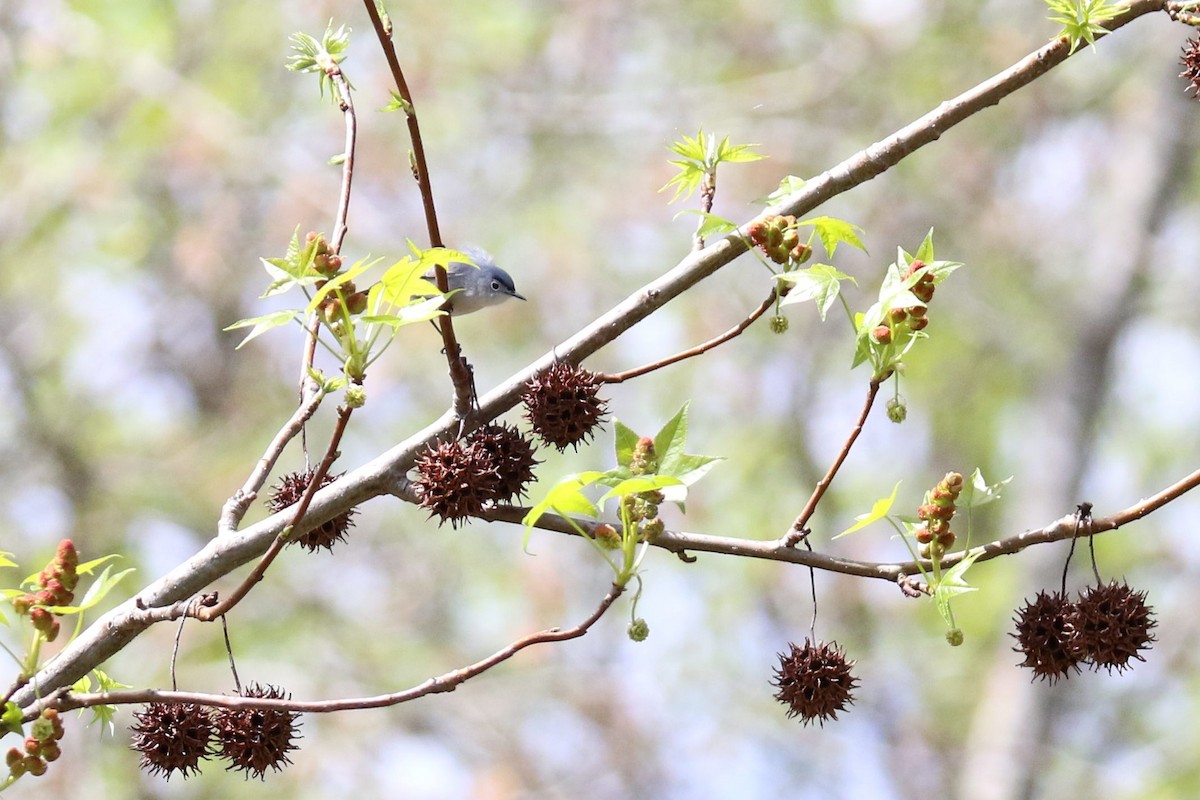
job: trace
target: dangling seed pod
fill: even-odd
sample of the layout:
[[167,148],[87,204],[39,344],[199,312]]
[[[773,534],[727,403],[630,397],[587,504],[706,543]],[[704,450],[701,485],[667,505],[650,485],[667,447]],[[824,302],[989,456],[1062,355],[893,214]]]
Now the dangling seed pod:
[[803,647],[789,642],[790,652],[778,654],[780,663],[776,670],[772,684],[778,688],[775,698],[788,707],[788,718],[798,716],[805,725],[816,720],[822,727],[826,719],[837,719],[837,711],[845,711],[847,706],[853,702],[852,691],[857,686],[857,679],[852,672],[855,661],[848,661],[836,643],[816,643],[806,640]]
[[1054,682],[1059,678],[1068,678],[1072,669],[1078,674],[1080,658],[1073,653],[1072,639],[1075,633],[1071,621],[1074,607],[1061,592],[1049,594],[1040,591],[1035,599],[1018,610],[1018,615],[1015,619],[1017,630],[1013,636],[1019,641],[1016,651],[1024,654],[1025,660],[1019,665],[1032,669],[1035,677]]
[[[213,715],[220,747],[219,756],[230,762],[227,770],[242,769],[248,779],[251,775],[263,779],[268,768],[280,771],[291,762],[287,754],[298,746],[293,741],[299,737],[296,722],[300,715],[290,711],[275,709],[218,709]],[[275,687],[252,684],[244,689],[241,696],[254,698],[289,699],[290,695]]]
[[190,703],[151,703],[143,711],[134,713],[135,725],[131,727],[133,749],[141,753],[140,768],[152,775],[161,773],[168,780],[176,771],[186,779],[190,774],[199,772],[199,761],[213,756],[211,741],[214,725],[208,709],[198,704]]
[[1146,594],[1134,590],[1125,583],[1113,581],[1107,585],[1090,587],[1074,607],[1069,621],[1074,631],[1072,652],[1098,670],[1104,667],[1111,673],[1114,668],[1121,671],[1129,667],[1131,659],[1144,660],[1139,652],[1149,647],[1154,638],[1151,629],[1156,626],[1152,610],[1145,602]]
[[581,368],[564,363],[556,363],[529,381],[522,398],[526,408],[526,417],[539,437],[562,451],[568,446],[578,448],[579,443],[586,443],[602,420],[607,408],[607,402],[597,396],[601,382],[595,374]]
[[[331,551],[336,544],[345,540],[349,528],[354,525],[352,518],[357,511],[350,509],[304,534],[293,539],[311,553],[322,547]],[[275,487],[267,505],[268,509],[273,513],[280,511],[300,501],[307,490],[315,473],[312,469],[303,473],[293,472],[283,476]],[[335,481],[339,476],[326,474],[321,483],[321,489]]]
[[475,430],[470,437],[472,446],[479,447],[490,456],[498,478],[494,498],[494,502],[507,503],[525,494],[525,487],[534,480],[533,467],[540,462],[534,458],[534,448],[529,439],[512,426],[501,424],[491,424]]
[[499,495],[501,478],[492,455],[486,448],[475,443],[465,444],[459,439],[429,447],[416,460],[415,465],[418,475],[414,483],[421,496],[420,504],[430,512],[430,516],[437,516],[442,524],[448,521],[456,528],[460,522],[480,514],[488,503],[495,501]]

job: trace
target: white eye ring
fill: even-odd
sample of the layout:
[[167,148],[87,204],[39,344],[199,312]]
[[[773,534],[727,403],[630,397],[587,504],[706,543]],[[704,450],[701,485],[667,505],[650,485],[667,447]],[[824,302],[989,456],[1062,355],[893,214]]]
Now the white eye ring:
[[501,283],[497,280],[493,280],[491,283],[491,287],[493,291],[499,291],[501,288]]

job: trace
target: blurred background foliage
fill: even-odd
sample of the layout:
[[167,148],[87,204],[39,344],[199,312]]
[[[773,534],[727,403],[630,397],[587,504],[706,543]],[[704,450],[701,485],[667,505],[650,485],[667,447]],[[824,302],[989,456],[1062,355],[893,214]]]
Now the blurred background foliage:
[[[66,536],[88,557],[120,551],[147,582],[199,549],[214,532],[218,511],[293,407],[300,331],[275,333],[236,353],[225,324],[266,311],[259,257],[280,255],[294,227],[329,231],[335,208],[342,120],[309,77],[284,72],[290,32],[320,33],[330,18],[355,30],[346,70],[357,89],[361,144],[345,256],[397,256],[425,235],[400,114],[379,114],[391,88],[361,4],[307,0],[66,2],[0,1],[0,292],[7,317],[0,340],[3,548],[34,570]],[[260,784],[220,770],[168,783],[139,774],[120,713],[116,741],[74,722],[47,777],[20,781],[11,797],[142,797],[799,798],[1192,798],[1200,791],[1197,499],[1190,496],[1097,543],[1102,571],[1147,590],[1161,622],[1148,662],[1121,676],[1086,674],[1054,687],[1031,684],[1008,635],[1013,607],[1059,579],[1065,542],[978,566],[970,577],[981,590],[957,603],[967,643],[949,649],[934,609],[886,584],[820,573],[818,635],[844,644],[862,681],[850,713],[824,728],[801,728],[770,696],[775,653],[808,633],[809,575],[799,568],[703,554],[693,565],[653,552],[639,611],[651,624],[648,642],[628,641],[624,604],[580,641],[532,650],[452,693],[388,710],[306,718],[294,766]],[[900,507],[912,508],[947,469],[1015,477],[1003,500],[976,518],[976,542],[1047,524],[1087,499],[1106,515],[1194,470],[1200,442],[1196,165],[1200,107],[1183,97],[1177,57],[1188,31],[1158,15],[1142,19],[823,210],[863,226],[870,255],[842,249],[834,263],[860,280],[849,301],[864,310],[898,244],[912,251],[932,225],[940,256],[968,264],[939,291],[905,381],[910,420],[895,427],[878,408],[813,526],[815,547],[851,557],[897,561],[905,551],[881,526],[831,544],[829,537],[902,478]],[[1020,58],[1055,33],[1039,0],[658,2],[546,0],[391,2],[396,40],[417,101],[446,239],[488,246],[530,300],[464,319],[457,327],[484,391],[677,262],[695,224],[656,191],[670,178],[668,143],[699,128],[758,146],[770,159],[721,172],[715,212],[742,222],[785,174],[813,176]],[[314,558],[292,549],[230,621],[241,675],[313,699],[391,692],[476,659],[530,630],[579,621],[602,596],[611,574],[582,542],[537,532],[526,555],[517,527],[499,524],[440,529],[414,508],[384,498],[362,509],[348,546]],[[850,428],[869,376],[848,370],[854,343],[843,318],[793,306],[785,337],[758,326],[717,352],[610,390],[612,414],[650,433],[691,397],[691,451],[728,457],[694,492],[675,528],[757,538],[781,536]],[[352,468],[443,412],[450,395],[437,337],[418,325],[373,370],[338,467]],[[592,369],[624,369],[706,339],[741,319],[770,289],[765,271],[745,256],[588,361]],[[232,690],[217,628],[186,627],[178,669],[181,689]],[[165,686],[174,627],[159,625],[107,664],[112,676],[134,686]],[[541,478],[612,465],[610,434],[578,453],[544,454]],[[1085,587],[1089,570],[1077,561],[1068,585]],[[331,419],[328,408],[311,430],[319,442]]]

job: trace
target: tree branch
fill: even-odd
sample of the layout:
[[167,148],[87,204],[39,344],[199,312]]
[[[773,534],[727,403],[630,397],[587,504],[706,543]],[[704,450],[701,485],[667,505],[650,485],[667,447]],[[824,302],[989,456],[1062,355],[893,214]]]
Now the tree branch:
[[[139,617],[141,609],[170,605],[199,593],[217,579],[262,554],[290,521],[284,511],[232,535],[213,538],[196,554],[93,623],[37,674],[36,684],[44,694],[74,682],[122,648],[151,623]],[[1005,98],[1068,58],[1068,46],[1059,39],[1043,47],[1011,67],[813,179],[778,206],[767,209],[761,214],[805,214],[828,200],[884,172],[955,125]],[[747,249],[746,240],[749,221],[735,232],[699,252],[690,253],[676,267],[645,286],[481,398],[473,420],[492,420],[517,404],[528,380],[558,361],[577,364],[705,278],[727,265]],[[374,497],[391,492],[424,447],[440,438],[457,435],[461,419],[452,409],[429,425],[316,494],[298,534]],[[1164,0],[1135,0],[1124,15],[1104,24],[1114,30],[1143,15],[1164,9]],[[30,703],[35,695],[30,685],[13,696],[22,705]],[[371,0],[365,0],[374,24],[378,18]],[[395,60],[389,45],[384,47],[390,63]],[[383,42],[387,36],[377,24]]]
[[551,628],[518,639],[485,658],[466,667],[431,678],[412,688],[399,692],[369,697],[309,702],[176,691],[140,690],[82,693],[59,692],[26,710],[30,720],[48,706],[63,711],[100,705],[137,704],[161,702],[197,703],[202,705],[236,709],[274,709],[308,713],[326,713],[348,710],[389,707],[433,694],[453,691],[467,681],[515,656],[520,651],[537,644],[567,641],[585,635],[623,593],[625,588],[614,583],[596,609],[582,622],[571,628]]

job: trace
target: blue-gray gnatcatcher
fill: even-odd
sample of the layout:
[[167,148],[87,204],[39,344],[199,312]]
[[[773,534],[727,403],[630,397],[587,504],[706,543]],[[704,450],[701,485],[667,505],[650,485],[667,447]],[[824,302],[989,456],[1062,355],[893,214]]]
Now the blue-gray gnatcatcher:
[[[461,262],[451,262],[447,269],[448,289],[454,292],[449,299],[451,304],[450,315],[457,316],[472,313],[481,309],[501,303],[511,297],[523,300],[527,299],[516,291],[513,280],[507,272],[496,265],[492,256],[480,248],[466,247],[461,250],[474,261],[476,266]],[[431,271],[422,276],[435,283],[435,274]]]

